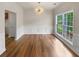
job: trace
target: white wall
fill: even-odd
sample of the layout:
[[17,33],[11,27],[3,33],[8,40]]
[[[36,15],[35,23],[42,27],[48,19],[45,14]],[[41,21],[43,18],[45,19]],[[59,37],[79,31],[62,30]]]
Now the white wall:
[[5,32],[4,32],[5,30],[4,27],[5,29],[4,25],[5,27],[4,21],[5,23],[4,18],[4,11],[2,5],[4,4],[0,3],[0,54],[4,52],[2,51],[5,51],[5,36],[4,38],[5,34]]
[[11,11],[16,13],[16,23],[17,21],[16,28],[16,33],[17,31],[16,36],[17,34],[16,39],[17,39],[22,36],[20,35],[23,35],[23,10],[20,6],[15,3],[4,3],[4,9]]
[[15,3],[9,2],[11,3],[7,2],[2,3],[1,1],[0,6],[0,54],[4,52],[6,50],[5,47],[5,14],[4,16],[5,10],[8,10],[16,13],[17,16],[16,17],[17,24],[15,25],[17,25],[16,28],[17,31],[16,36],[17,34],[16,39],[17,39],[22,36],[20,35],[23,35],[23,20],[22,22],[23,18],[23,11],[21,7]]
[[53,14],[52,16],[53,12],[51,10],[47,10],[45,9],[44,13],[42,15],[38,16],[35,14],[34,9],[25,9],[24,12],[24,18],[23,22],[24,26],[24,33],[27,34],[49,34],[53,33],[53,23],[52,25],[53,21]]
[[[54,12],[54,16],[56,16],[58,14],[68,11],[73,10],[74,12],[74,21],[73,28],[74,26],[73,33],[73,40],[72,38],[73,42],[73,45],[69,44],[66,40],[62,38],[55,33],[55,35],[59,38],[68,46],[70,47],[68,48],[71,48],[75,53],[79,55],[79,2],[65,2],[61,5],[60,5],[57,7],[56,8]],[[56,20],[54,17],[54,22]],[[54,23],[55,25],[55,22]],[[55,27],[54,26],[54,28],[55,28]],[[55,32],[55,29],[54,30]]]

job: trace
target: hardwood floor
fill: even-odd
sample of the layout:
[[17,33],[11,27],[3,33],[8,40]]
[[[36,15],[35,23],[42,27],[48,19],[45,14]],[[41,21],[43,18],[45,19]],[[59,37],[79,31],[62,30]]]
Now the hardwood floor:
[[6,40],[6,51],[0,56],[13,57],[68,57],[66,56],[72,57],[77,55],[74,54],[63,44],[55,37],[52,35],[26,35],[22,36],[19,40],[16,41],[12,39],[11,40],[9,39]]

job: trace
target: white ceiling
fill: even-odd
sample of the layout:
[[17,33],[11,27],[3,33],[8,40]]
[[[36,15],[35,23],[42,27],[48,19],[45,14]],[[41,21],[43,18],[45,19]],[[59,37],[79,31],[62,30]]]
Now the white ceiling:
[[[41,2],[40,5],[45,8],[48,9],[52,9],[59,5],[60,4],[62,3],[60,2]],[[27,9],[31,8],[29,9],[33,8],[38,5],[38,2],[16,2],[24,8]],[[56,4],[56,5],[55,6],[55,4]]]

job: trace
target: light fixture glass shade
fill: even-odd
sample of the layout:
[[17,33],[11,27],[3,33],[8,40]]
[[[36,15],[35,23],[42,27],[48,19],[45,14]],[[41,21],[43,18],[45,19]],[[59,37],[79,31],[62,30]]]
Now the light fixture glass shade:
[[38,5],[39,6],[35,7],[35,11],[36,15],[40,15],[44,12],[44,8],[42,6]]

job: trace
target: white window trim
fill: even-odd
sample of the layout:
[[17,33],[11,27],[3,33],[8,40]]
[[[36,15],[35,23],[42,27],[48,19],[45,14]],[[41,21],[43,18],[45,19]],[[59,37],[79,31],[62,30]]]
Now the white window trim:
[[[73,35],[74,33],[74,10],[69,10],[71,11],[67,11],[63,13],[57,14],[55,18],[56,19],[55,22],[56,22],[55,25],[55,33],[57,34],[68,42],[72,45],[73,45],[73,42],[72,42],[65,38],[61,35],[58,33],[57,32],[57,16],[62,15],[63,16],[63,20],[62,21],[64,20],[64,14],[68,13],[73,12],[73,26],[69,26],[69,27],[73,27]],[[65,24],[64,26],[66,26]]]

